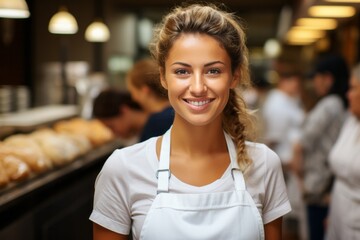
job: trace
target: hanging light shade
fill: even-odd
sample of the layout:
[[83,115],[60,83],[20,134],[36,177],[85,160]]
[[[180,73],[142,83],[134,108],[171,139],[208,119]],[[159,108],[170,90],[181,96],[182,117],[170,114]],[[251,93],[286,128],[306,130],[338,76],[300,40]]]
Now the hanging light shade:
[[48,28],[49,32],[53,33],[54,34],[74,34],[78,31],[78,27],[77,22],[74,16],[68,12],[66,8],[64,7],[60,7],[59,12],[56,13],[50,20]]
[[85,32],[85,39],[90,42],[105,42],[109,40],[110,36],[110,32],[108,28],[101,20],[97,19],[88,26]]
[[25,0],[0,0],[0,17],[5,18],[28,18],[30,15],[27,4]]

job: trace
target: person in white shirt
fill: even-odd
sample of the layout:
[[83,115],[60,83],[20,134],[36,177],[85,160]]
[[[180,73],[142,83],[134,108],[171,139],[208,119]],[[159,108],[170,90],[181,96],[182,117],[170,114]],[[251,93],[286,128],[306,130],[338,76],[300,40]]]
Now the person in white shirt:
[[360,239],[360,64],[354,67],[350,81],[350,88],[348,92],[349,108],[350,112],[342,129],[340,135],[330,153],[329,161],[331,170],[335,175],[335,182],[332,190],[327,230],[327,240],[351,240]]
[[163,22],[156,29],[150,50],[160,69],[161,83],[168,92],[169,100],[175,112],[173,126],[162,137],[154,137],[141,143],[115,151],[106,162],[96,181],[94,200],[94,208],[90,218],[94,223],[94,240],[128,239],[130,231],[133,239],[152,240],[184,239],[189,240],[198,239],[211,240],[228,239],[276,240],[281,239],[282,217],[291,210],[287,195],[280,161],[277,155],[265,145],[247,141],[251,129],[249,125],[251,118],[241,97],[238,93],[238,88],[249,83],[248,58],[244,31],[234,15],[207,4],[176,8],[163,18]]
[[287,234],[296,234],[300,239],[307,240],[307,226],[305,205],[302,199],[301,184],[300,180],[297,176],[291,169],[289,165],[293,156],[293,145],[299,140],[301,133],[301,129],[305,115],[302,105],[301,98],[301,86],[302,77],[301,73],[289,67],[289,69],[278,71],[278,80],[275,88],[270,90],[261,110],[264,129],[264,142],[278,154],[283,165],[288,195],[293,211],[285,217],[285,225],[296,223],[294,233]]
[[330,193],[333,182],[333,174],[329,167],[329,154],[334,145],[344,121],[347,106],[346,93],[348,86],[349,72],[347,64],[341,56],[332,54],[322,56],[314,68],[312,81],[316,95],[319,99],[313,108],[308,112],[303,125],[300,141],[294,147],[294,158],[292,161],[293,168],[303,180],[303,196],[306,204],[307,212],[309,235],[309,240],[314,240],[323,239],[325,231],[324,224],[328,210]]

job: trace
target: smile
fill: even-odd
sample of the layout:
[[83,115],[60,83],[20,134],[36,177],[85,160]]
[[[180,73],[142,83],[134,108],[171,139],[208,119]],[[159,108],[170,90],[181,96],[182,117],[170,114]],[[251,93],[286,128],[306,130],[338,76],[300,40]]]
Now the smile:
[[201,106],[205,105],[211,102],[211,100],[209,99],[207,100],[196,101],[190,100],[185,100],[186,102],[190,104],[198,107]]

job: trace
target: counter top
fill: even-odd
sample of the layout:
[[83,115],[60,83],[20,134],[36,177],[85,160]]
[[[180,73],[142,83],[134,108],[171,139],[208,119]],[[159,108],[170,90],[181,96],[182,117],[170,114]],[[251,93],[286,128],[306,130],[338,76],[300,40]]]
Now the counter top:
[[19,112],[10,113],[4,114],[0,114],[0,130],[10,129],[13,131],[30,131],[36,128],[44,125],[48,125],[54,122],[65,119],[73,117],[78,116],[79,110],[76,105],[48,105],[46,106],[38,107],[23,111]]

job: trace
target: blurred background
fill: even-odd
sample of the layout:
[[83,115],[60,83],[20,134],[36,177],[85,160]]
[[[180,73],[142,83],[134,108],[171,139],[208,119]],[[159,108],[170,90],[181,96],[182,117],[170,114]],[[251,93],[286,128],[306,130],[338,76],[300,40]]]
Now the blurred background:
[[[137,60],[149,56],[148,47],[153,27],[170,8],[184,1],[151,0],[53,0],[0,0],[0,159],[12,150],[1,148],[2,141],[15,135],[29,135],[44,128],[53,131],[34,136],[37,143],[53,137],[54,132],[80,133],[87,138],[74,140],[83,144],[80,151],[65,159],[55,159],[49,166],[39,170],[35,167],[22,175],[10,177],[6,175],[0,183],[0,239],[91,239],[91,224],[87,219],[91,211],[94,180],[104,161],[114,148],[124,146],[123,142],[116,140],[101,122],[91,123],[93,101],[104,88],[126,89],[126,74]],[[268,90],[277,84],[280,73],[298,72],[302,77],[304,91],[303,104],[307,112],[314,106],[316,99],[307,81],[317,59],[331,52],[343,57],[350,68],[360,60],[359,38],[360,20],[360,0],[223,0],[222,4],[242,18],[245,26],[250,57],[251,78],[260,95],[261,90]],[[250,92],[243,92],[249,107],[258,97]],[[25,144],[13,140],[11,145],[19,148]],[[286,239],[301,239],[296,233]],[[74,117],[77,122],[66,125]],[[56,148],[56,144],[46,149]]]
[[[65,0],[49,1],[27,0],[29,16],[23,19],[17,19],[4,17],[0,18],[0,50],[1,54],[0,65],[0,78],[1,92],[6,91],[3,86],[10,86],[24,95],[29,94],[29,101],[21,106],[2,107],[1,112],[11,111],[28,106],[32,107],[60,103],[64,100],[62,83],[61,65],[66,64],[67,98],[70,104],[78,101],[75,91],[76,83],[83,78],[105,78],[108,83],[119,86],[124,85],[124,74],[132,65],[134,61],[148,54],[147,45],[152,33],[152,27],[169,8],[183,1],[166,1],[158,0],[150,1],[92,0],[88,1],[82,0],[73,1]],[[250,52],[250,61],[252,72],[255,76],[268,78],[276,58],[301,66],[302,70],[307,71],[318,54],[331,51],[341,53],[351,65],[359,59],[358,39],[359,19],[358,11],[360,4],[355,1],[295,0],[266,0],[236,1],[221,1],[232,11],[237,13],[244,21],[246,28],[247,42]],[[68,33],[50,33],[49,28],[50,19],[62,9],[71,14],[78,29]],[[104,23],[110,32],[109,38],[88,40],[85,35],[86,30],[96,19]],[[337,6],[334,13],[326,13],[323,17],[329,22],[309,22],[316,17],[309,11],[314,5]]]

